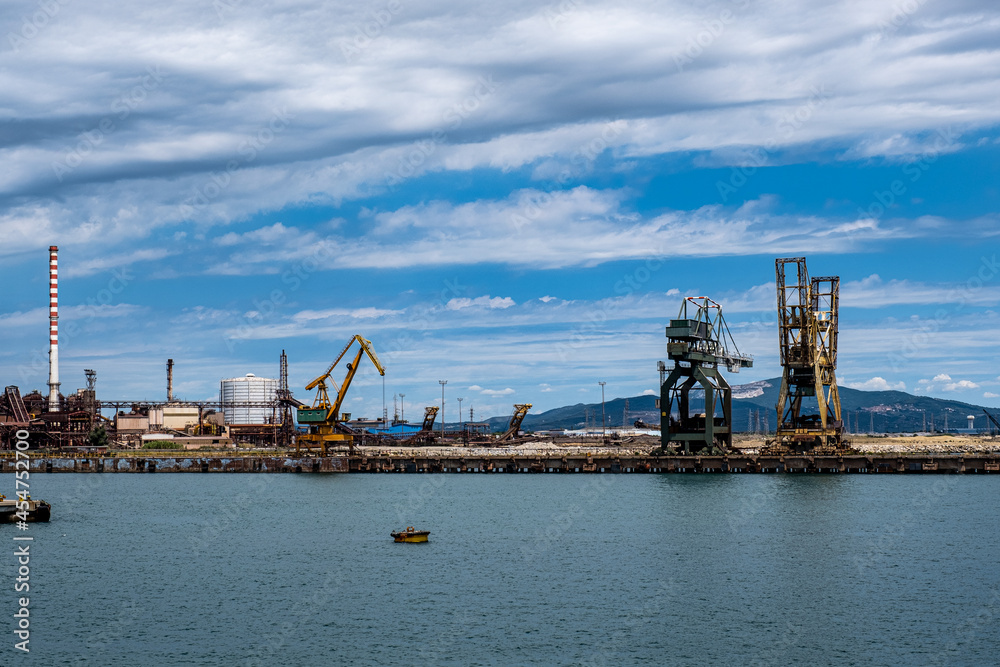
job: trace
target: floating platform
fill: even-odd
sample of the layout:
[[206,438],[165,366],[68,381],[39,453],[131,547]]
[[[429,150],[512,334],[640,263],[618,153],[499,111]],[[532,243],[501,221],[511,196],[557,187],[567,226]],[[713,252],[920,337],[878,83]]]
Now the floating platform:
[[[49,522],[51,514],[51,505],[43,500],[34,500],[29,498],[23,501],[17,497],[7,498],[0,493],[0,523],[14,523],[19,521],[32,522]],[[21,503],[26,503],[26,507],[18,508]]]

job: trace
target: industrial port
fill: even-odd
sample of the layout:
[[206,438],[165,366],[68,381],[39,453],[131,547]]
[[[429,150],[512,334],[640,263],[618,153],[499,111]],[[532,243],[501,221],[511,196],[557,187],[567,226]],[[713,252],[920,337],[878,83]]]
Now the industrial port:
[[[8,384],[0,398],[0,448],[10,454],[15,439],[30,443],[32,471],[51,472],[501,472],[513,473],[806,472],[1000,473],[1000,459],[991,440],[962,439],[867,441],[849,435],[844,427],[836,377],[839,323],[839,276],[810,277],[805,257],[777,258],[775,264],[779,348],[782,371],[775,432],[755,437],[735,433],[732,387],[725,376],[753,366],[753,357],[740,351],[727,325],[720,304],[706,296],[686,297],[665,330],[667,361],[658,362],[660,393],[657,405],[661,423],[653,426],[637,421],[635,431],[601,429],[591,434],[523,433],[520,426],[533,405],[515,403],[506,427],[494,433],[489,423],[468,421],[448,431],[437,421],[439,406],[425,406],[421,423],[407,423],[398,409],[378,420],[355,419],[341,409],[360,365],[370,363],[383,378],[386,372],[372,341],[356,333],[297,399],[288,379],[288,359],[283,349],[278,356],[277,379],[250,375],[221,379],[218,401],[177,401],[173,388],[174,359],[165,361],[165,393],[163,401],[99,399],[96,370],[85,370],[86,387],[71,393],[62,393],[59,372],[59,312],[58,247],[49,247],[49,378],[47,395]],[[14,461],[0,452],[0,470],[13,470]]]

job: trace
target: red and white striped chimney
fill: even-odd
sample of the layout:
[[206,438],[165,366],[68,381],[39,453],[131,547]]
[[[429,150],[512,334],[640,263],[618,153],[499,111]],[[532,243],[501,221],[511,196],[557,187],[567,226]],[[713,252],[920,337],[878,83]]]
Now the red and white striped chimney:
[[49,393],[48,408],[49,412],[56,412],[60,409],[59,394],[58,357],[58,262],[57,257],[58,247],[53,245],[49,247],[50,257],[50,281],[49,286],[50,302],[49,377]]

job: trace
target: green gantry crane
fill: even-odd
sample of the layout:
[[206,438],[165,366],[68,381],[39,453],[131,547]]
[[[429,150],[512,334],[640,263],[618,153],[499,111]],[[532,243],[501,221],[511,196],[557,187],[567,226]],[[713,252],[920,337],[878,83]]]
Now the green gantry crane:
[[[665,362],[659,362],[661,388],[659,406],[661,418],[661,443],[663,447],[681,445],[685,454],[713,448],[728,450],[732,443],[732,390],[718,368],[724,364],[731,373],[753,366],[753,356],[740,353],[723,318],[721,306],[708,297],[685,297],[677,318],[672,320],[666,330],[668,358],[675,363],[668,376]],[[704,408],[702,412],[692,412],[691,391],[704,391]]]

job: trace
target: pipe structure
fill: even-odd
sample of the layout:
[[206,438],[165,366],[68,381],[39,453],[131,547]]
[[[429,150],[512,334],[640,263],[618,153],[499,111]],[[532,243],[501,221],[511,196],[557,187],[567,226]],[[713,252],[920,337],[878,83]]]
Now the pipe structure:
[[49,287],[50,301],[49,378],[48,385],[49,389],[48,412],[58,412],[60,408],[59,394],[58,349],[58,247],[53,245],[49,249],[50,256],[49,260],[50,278]]

